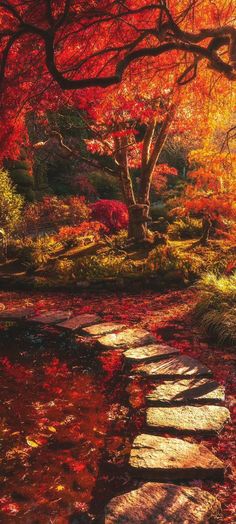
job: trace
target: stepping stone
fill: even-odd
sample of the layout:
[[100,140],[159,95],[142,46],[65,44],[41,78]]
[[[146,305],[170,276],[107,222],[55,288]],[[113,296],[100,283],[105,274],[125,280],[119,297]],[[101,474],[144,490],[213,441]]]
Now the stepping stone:
[[218,480],[223,479],[224,473],[224,464],[210,451],[202,444],[191,443],[177,438],[169,438],[145,434],[141,434],[135,439],[131,450],[129,462],[132,471],[136,476],[153,480],[167,481],[176,480],[211,479],[215,478]]
[[198,524],[218,522],[221,511],[221,504],[213,495],[196,487],[191,487],[179,486],[172,484],[168,484],[149,482],[134,490],[116,497],[111,500],[107,506],[105,512],[105,524],[175,524]]
[[5,310],[1,312],[0,313],[0,321],[17,321],[24,320],[30,317],[31,316],[35,315],[35,310],[32,308],[24,308],[20,309],[17,309],[9,311]]
[[179,353],[179,349],[171,347],[167,345],[161,344],[154,344],[146,346],[130,349],[124,352],[124,356],[127,362],[135,363],[136,362],[145,362],[156,361],[167,358],[171,355],[177,354]]
[[111,333],[99,338],[98,341],[99,344],[103,349],[114,348],[130,347],[141,346],[149,344],[156,342],[156,339],[146,330],[139,328],[129,328],[125,330],[118,333]]
[[69,318],[71,314],[71,311],[50,311],[37,316],[36,316],[31,319],[30,318],[31,322],[48,325],[51,325],[56,324],[65,320]]
[[168,432],[172,431],[176,433],[202,433],[202,432],[218,434],[223,428],[225,424],[230,418],[230,413],[228,409],[224,407],[211,405],[206,406],[186,406],[164,407],[152,407],[147,409],[147,425],[149,427]]
[[150,393],[146,397],[148,404],[153,405],[175,405],[188,403],[207,404],[216,404],[224,401],[225,399],[224,387],[219,385],[214,380],[206,379],[193,379],[189,380],[185,379],[184,380],[173,382],[166,382],[159,386],[158,386]]
[[212,374],[210,370],[205,366],[198,361],[185,355],[175,356],[160,362],[154,363],[148,363],[141,365],[135,367],[132,371],[132,373],[150,377],[154,378],[158,378],[171,379],[176,377],[180,377],[187,378],[190,376],[207,376]]
[[82,314],[75,317],[69,319],[64,322],[59,323],[57,326],[58,327],[65,330],[71,331],[75,331],[87,326],[92,325],[101,321],[101,317],[97,315],[93,314]]
[[114,332],[115,331],[120,331],[125,328],[125,325],[108,322],[105,322],[100,324],[94,325],[92,325],[83,329],[82,330],[83,333],[91,336],[95,336],[102,335]]

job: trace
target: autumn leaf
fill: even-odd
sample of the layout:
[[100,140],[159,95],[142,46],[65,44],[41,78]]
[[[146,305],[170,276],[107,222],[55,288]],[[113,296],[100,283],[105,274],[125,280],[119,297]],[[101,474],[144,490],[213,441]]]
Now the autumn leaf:
[[55,433],[57,431],[55,427],[51,426],[48,426],[48,430],[53,433]]
[[57,485],[55,489],[57,489],[55,490],[59,492],[64,490],[65,488],[65,486],[61,485]]
[[26,440],[27,443],[30,447],[35,448],[39,447],[39,445],[36,441],[31,439],[27,437]]

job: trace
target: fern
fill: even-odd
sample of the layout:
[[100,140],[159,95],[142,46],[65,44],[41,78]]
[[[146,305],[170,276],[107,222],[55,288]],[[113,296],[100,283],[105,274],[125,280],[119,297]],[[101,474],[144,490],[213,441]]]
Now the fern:
[[199,324],[202,331],[206,334],[214,338],[220,344],[236,344],[236,273],[230,276],[222,276],[218,277],[215,273],[208,273],[202,277],[197,286],[199,294],[199,299],[194,312],[195,319]]

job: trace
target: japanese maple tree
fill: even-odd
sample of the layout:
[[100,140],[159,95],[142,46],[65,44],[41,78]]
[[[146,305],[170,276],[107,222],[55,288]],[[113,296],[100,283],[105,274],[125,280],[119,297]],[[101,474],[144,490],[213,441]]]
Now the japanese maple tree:
[[[16,0],[0,1],[0,74],[2,125],[0,135],[2,157],[17,157],[22,144],[28,141],[26,121],[27,114],[33,110],[42,116],[47,109],[55,110],[66,105],[85,110],[91,116],[91,105],[101,99],[97,115],[92,115],[94,122],[102,125],[102,153],[106,146],[112,150],[120,175],[124,197],[129,209],[130,221],[130,235],[139,240],[148,238],[147,223],[148,219],[150,183],[155,179],[155,171],[161,175],[169,170],[165,167],[157,168],[157,161],[171,127],[178,121],[178,133],[181,132],[180,118],[194,122],[188,99],[185,115],[180,92],[186,86],[193,86],[193,96],[201,98],[201,91],[213,97],[216,88],[225,78],[228,84],[236,79],[236,46],[235,7],[231,1],[216,0],[213,5],[210,0],[197,1],[175,0],[152,3],[145,0],[132,1],[108,0],[94,0],[78,2],[74,0],[30,0],[20,3]],[[134,195],[130,169],[137,166],[138,153],[141,172],[138,197]],[[114,115],[104,123],[100,116],[105,112],[107,117],[107,105],[118,114],[123,100],[122,115],[117,117],[114,126]],[[137,126],[134,121],[145,128],[143,139],[137,140]],[[132,98],[135,86],[134,112],[132,110]]]

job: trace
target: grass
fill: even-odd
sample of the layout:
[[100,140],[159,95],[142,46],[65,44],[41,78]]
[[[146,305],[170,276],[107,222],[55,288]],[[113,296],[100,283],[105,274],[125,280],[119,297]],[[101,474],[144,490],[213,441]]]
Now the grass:
[[197,285],[199,296],[199,300],[194,313],[195,318],[203,332],[212,337],[216,340],[218,344],[227,344],[232,345],[236,344],[236,272],[230,276],[218,276],[213,273],[208,273],[201,278]]

